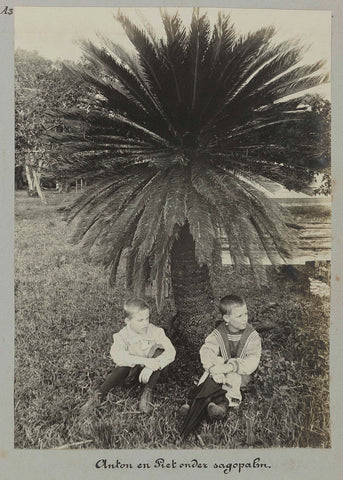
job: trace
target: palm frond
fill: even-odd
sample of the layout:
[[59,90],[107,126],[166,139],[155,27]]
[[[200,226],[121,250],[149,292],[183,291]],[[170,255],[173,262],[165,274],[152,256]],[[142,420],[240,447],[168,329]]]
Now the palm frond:
[[176,225],[183,226],[186,220],[186,201],[189,190],[188,184],[189,176],[187,169],[179,168],[175,168],[169,177],[168,191],[164,206],[163,219],[167,236],[171,236],[175,226]]
[[[161,41],[161,50],[163,55],[163,59],[166,63],[166,73],[170,70],[173,82],[172,83],[175,87],[175,95],[176,103],[174,100],[175,113],[172,105],[168,106],[174,119],[177,115],[178,109],[185,98],[185,93],[184,80],[187,70],[186,63],[181,61],[185,55],[187,48],[187,36],[185,27],[182,24],[179,12],[172,16],[170,16],[165,10],[161,10],[161,15],[167,37],[167,41]],[[180,118],[176,118],[176,121],[180,122]]]
[[74,66],[66,65],[66,68],[76,77],[96,88],[107,100],[106,104],[110,108],[114,108],[123,111],[137,119],[144,117],[148,111],[151,114],[152,107],[151,106],[140,93],[136,88],[134,96],[132,93],[132,89],[127,88],[123,88],[123,84],[115,83],[116,82],[110,83],[108,79],[100,77],[86,70],[86,68],[81,66]]
[[84,42],[83,45],[84,54],[89,61],[93,61],[98,67],[102,67],[104,71],[118,82],[119,81],[121,85],[127,93],[129,99],[136,102],[152,115],[160,117],[160,110],[156,108],[156,103],[151,101],[151,94],[136,74],[124,64],[118,62],[114,57],[110,55],[103,49],[97,47],[90,42]]
[[87,211],[87,215],[93,208],[93,203],[98,201],[99,196],[106,195],[108,191],[110,196],[112,192],[112,188],[116,189],[128,181],[127,176],[123,177],[118,176],[117,178],[108,179],[100,181],[93,185],[89,186],[89,188],[76,199],[75,199],[73,203],[68,206],[68,215],[67,219],[69,223],[73,220],[83,211]]
[[110,53],[114,54],[115,57],[119,59],[119,61],[133,72],[136,77],[141,83],[143,88],[145,89],[144,84],[143,75],[143,71],[136,55],[132,52],[128,53],[123,47],[118,44],[114,42],[109,38],[102,36],[104,35],[98,35],[104,45]]
[[190,28],[188,43],[188,50],[187,54],[188,58],[188,63],[190,67],[191,71],[192,84],[191,89],[191,101],[190,105],[192,110],[194,110],[199,88],[199,83],[202,81],[201,76],[205,73],[201,67],[206,51],[208,47],[210,27],[208,19],[206,15],[200,16],[199,13],[199,8],[194,8]]
[[[87,233],[88,238],[84,245],[87,250],[92,246],[99,235],[103,235],[107,231],[106,227],[110,228],[119,216],[125,211],[131,200],[135,198],[136,194],[149,184],[153,177],[152,173],[148,175],[141,176],[137,175],[130,178],[127,176],[122,179],[120,183],[116,184],[108,190],[106,190],[96,197],[88,205],[83,208],[82,213],[78,215],[78,224],[75,230],[72,238],[75,243],[79,242]],[[113,205],[114,201],[117,207],[115,212],[113,212]]]
[[[105,261],[106,259],[106,253],[108,256],[105,265],[110,271],[109,281],[110,285],[114,285],[116,280],[117,272],[119,264],[123,249],[128,246],[128,243],[134,232],[137,220],[139,217],[139,211],[137,214],[130,217],[129,222],[123,225],[123,229],[119,232],[117,236],[110,252],[106,251],[105,254]],[[99,258],[104,259],[103,252]]]
[[244,235],[244,247],[246,255],[249,260],[250,265],[254,274],[254,278],[257,284],[260,288],[269,284],[268,283],[266,272],[266,267],[264,263],[266,257],[266,253],[264,249],[260,238],[252,223],[247,218],[243,218],[240,225],[242,234]]
[[214,26],[209,50],[214,70],[218,64],[223,64],[224,58],[222,57],[226,55],[233,49],[236,39],[236,35],[234,25],[230,23],[230,15],[219,12],[218,13],[217,23]]
[[[218,98],[215,106],[214,113],[207,118],[205,124],[211,126],[216,119],[223,111],[232,100],[233,94],[236,90],[237,86],[241,86],[245,79],[245,76],[251,71],[252,67],[259,57],[260,51],[273,35],[274,31],[274,27],[266,27],[254,33],[250,33],[246,38],[242,38],[238,40],[226,60],[226,64],[222,68],[218,79],[217,80],[218,84],[222,86],[222,96]],[[205,125],[202,126],[204,130]]]
[[155,71],[155,68],[159,61],[158,51],[155,48],[153,44],[143,30],[142,30],[132,23],[129,18],[119,11],[117,17],[117,19],[124,29],[128,37],[136,49],[145,73],[145,78],[148,84],[153,87],[153,89],[159,92],[161,91],[161,85]]
[[221,189],[213,184],[210,178],[204,175],[204,171],[200,164],[192,166],[192,173],[191,177],[192,185],[198,193],[199,195],[203,196],[210,205],[215,213],[219,223],[218,228],[222,227],[225,231],[228,238],[230,254],[236,265],[244,264],[245,260],[245,256],[241,241],[241,236],[238,230],[239,220],[243,214],[235,200],[232,201],[224,195]]
[[133,292],[135,296],[141,297],[145,297],[145,291],[148,281],[150,268],[149,263],[149,259],[150,258],[146,257],[138,261],[136,256],[132,278],[132,282]]
[[213,171],[211,178],[219,185],[227,195],[231,195],[239,202],[242,207],[244,214],[243,216],[249,219],[255,218],[255,223],[259,223],[264,230],[269,236],[282,258],[285,255],[289,256],[293,250],[295,240],[290,230],[286,227],[287,217],[286,211],[282,210],[273,199],[270,199],[264,195],[254,186],[242,180],[230,173],[218,172]]
[[156,51],[158,51],[160,47],[160,43],[161,41],[162,40],[158,39],[153,27],[141,10],[137,9],[136,8],[136,13],[138,17],[143,25],[146,32],[147,32],[150,39]]
[[130,246],[126,250],[126,287],[128,291],[132,292],[133,290],[133,284],[134,276],[133,276],[135,257],[135,253]]
[[294,81],[294,79],[300,79],[311,75],[322,68],[326,63],[323,59],[310,65],[301,66],[285,70],[284,69],[276,70],[275,65],[278,59],[278,57],[275,62],[271,62],[261,69],[249,85],[249,91],[247,92],[249,97],[256,97],[264,91],[270,91],[271,87],[276,86],[287,85],[289,81]]
[[135,263],[141,263],[150,253],[152,251],[163,216],[165,201],[168,191],[168,182],[166,176],[160,177],[160,184],[155,189],[151,196],[147,199],[143,213],[138,223],[132,243],[132,248],[136,259]]
[[330,78],[330,74],[319,74],[321,75],[312,76],[304,78],[298,79],[289,79],[288,83],[285,83],[285,85],[277,86],[269,92],[276,98],[282,98],[296,93],[303,92],[307,93],[306,91],[311,88],[328,82]]

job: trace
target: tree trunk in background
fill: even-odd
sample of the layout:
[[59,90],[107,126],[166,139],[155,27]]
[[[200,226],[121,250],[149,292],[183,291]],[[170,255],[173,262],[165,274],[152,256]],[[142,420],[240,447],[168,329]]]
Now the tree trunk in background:
[[38,195],[34,185],[34,180],[31,167],[27,164],[25,166],[25,172],[28,184],[28,190],[29,196],[33,196],[36,194]]
[[25,167],[25,171],[28,183],[29,192],[29,196],[34,196],[38,195],[43,203],[47,203],[45,196],[41,188],[40,181],[40,177],[41,175],[37,171],[32,165],[26,164]]
[[40,180],[41,176],[41,174],[37,172],[38,171],[34,168],[32,168],[33,176],[34,180],[34,184],[38,194],[42,202],[45,204],[47,203],[44,193],[41,188]]
[[205,335],[213,328],[214,320],[214,299],[210,279],[209,270],[206,265],[200,267],[197,263],[195,257],[195,243],[189,231],[187,223],[181,230],[179,237],[174,243],[171,254],[171,279],[175,305],[177,313],[172,322],[172,326],[173,336],[178,337],[182,344],[187,343],[198,347],[203,341]]
[[26,183],[25,185],[24,174],[24,166],[22,165],[19,165],[15,166],[15,189],[18,190],[25,189]]

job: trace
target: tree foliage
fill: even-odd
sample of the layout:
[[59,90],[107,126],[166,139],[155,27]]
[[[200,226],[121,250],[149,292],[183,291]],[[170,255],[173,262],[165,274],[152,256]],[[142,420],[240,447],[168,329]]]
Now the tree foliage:
[[[82,43],[83,52],[94,71],[85,67],[69,68],[75,75],[102,95],[102,105],[87,111],[80,109],[60,109],[58,114],[69,127],[68,131],[51,134],[49,138],[57,143],[56,168],[59,174],[67,176],[84,175],[97,180],[97,184],[85,192],[70,209],[70,220],[79,220],[73,239],[81,242],[87,251],[94,251],[110,270],[110,279],[114,281],[123,249],[129,246],[130,282],[137,288],[149,278],[156,280],[159,306],[163,301],[163,287],[175,241],[186,229],[194,240],[194,255],[199,265],[211,266],[219,230],[224,231],[228,237],[231,256],[235,264],[250,263],[258,279],[263,282],[261,260],[267,255],[274,264],[290,254],[292,235],[286,224],[286,217],[273,202],[262,194],[257,184],[267,177],[287,186],[305,187],[319,164],[314,156],[290,155],[285,151],[281,128],[287,128],[289,140],[295,132],[303,132],[308,122],[307,107],[301,105],[301,98],[309,88],[327,81],[329,76],[320,72],[325,62],[319,61],[311,65],[299,66],[303,50],[293,42],[273,43],[274,27],[264,27],[245,36],[238,35],[228,16],[220,13],[212,30],[208,18],[195,7],[189,29],[184,26],[178,13],[172,15],[161,11],[165,32],[164,38],[157,38],[150,28],[141,28],[120,12],[117,18],[135,48],[135,54],[129,54],[108,39],[102,48],[86,41]],[[300,99],[289,96],[300,94]]]
[[62,107],[68,108],[77,105],[86,110],[90,101],[87,89],[72,77],[60,61],[54,62],[40,56],[36,51],[32,52],[19,49],[15,53],[15,160],[16,166],[29,166],[31,170],[39,172],[50,163],[50,145],[43,140],[44,134],[49,131],[63,130],[63,125],[59,120],[49,115],[50,111]]
[[[282,178],[279,172],[270,172],[269,178],[278,182],[282,179],[282,184],[290,190],[301,191],[308,193],[329,193],[329,187],[331,156],[331,103],[317,95],[306,94],[299,102],[299,108],[304,109],[301,124],[294,122],[277,124],[268,129],[265,133],[267,142],[263,154],[265,159],[270,163],[276,161],[280,163],[285,162],[297,165],[297,174],[293,176],[293,170],[285,167]],[[313,181],[319,172],[324,178],[320,189],[307,190],[307,186]],[[257,154],[252,150],[251,155]]]

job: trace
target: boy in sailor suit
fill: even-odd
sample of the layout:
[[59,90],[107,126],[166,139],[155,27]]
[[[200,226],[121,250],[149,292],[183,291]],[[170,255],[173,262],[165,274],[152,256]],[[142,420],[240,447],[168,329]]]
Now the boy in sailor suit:
[[[200,350],[200,359],[205,371],[199,382],[199,386],[210,376],[218,384],[220,384],[225,394],[216,398],[208,404],[207,409],[210,418],[223,418],[227,412],[228,407],[237,407],[240,403],[242,398],[240,388],[248,383],[250,376],[256,369],[259,363],[261,354],[261,340],[259,335],[249,323],[246,303],[242,298],[236,295],[227,295],[220,302],[219,309],[222,315],[223,320],[207,338]],[[190,405],[185,404],[181,408],[181,414],[186,415]]]

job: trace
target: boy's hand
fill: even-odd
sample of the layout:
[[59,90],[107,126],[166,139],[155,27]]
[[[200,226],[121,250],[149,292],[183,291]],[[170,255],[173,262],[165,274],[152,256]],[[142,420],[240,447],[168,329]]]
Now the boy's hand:
[[213,380],[217,383],[221,384],[225,382],[225,374],[229,373],[233,371],[233,366],[230,364],[219,364],[221,365],[216,365],[210,368],[210,374]]
[[226,370],[225,373],[229,373],[234,371],[234,368],[232,364],[230,363],[229,363],[224,366],[226,366]]
[[217,383],[219,384],[223,384],[225,379],[225,378],[224,374],[220,373],[221,374],[211,374],[212,379]]
[[225,374],[230,372],[233,371],[233,368],[231,364],[221,364],[217,365],[214,365],[214,366],[210,368],[210,372],[211,376],[219,374]]
[[151,370],[154,371],[158,370],[160,366],[159,361],[155,358],[145,358],[144,361],[145,368],[146,367]]
[[139,376],[139,382],[144,384],[148,383],[149,380],[153,372],[152,370],[146,367],[144,368],[143,368]]

